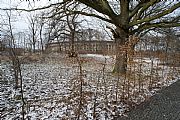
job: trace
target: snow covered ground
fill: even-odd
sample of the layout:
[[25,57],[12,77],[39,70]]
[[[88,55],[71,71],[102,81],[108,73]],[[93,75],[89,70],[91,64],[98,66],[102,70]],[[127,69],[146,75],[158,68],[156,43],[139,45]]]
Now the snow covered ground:
[[[35,120],[71,120],[79,118],[83,120],[90,120],[97,119],[102,120],[113,119],[114,116],[122,115],[131,108],[140,103],[152,95],[163,86],[167,86],[176,81],[179,77],[179,68],[164,66],[160,65],[161,60],[147,58],[139,59],[134,59],[135,63],[129,67],[129,76],[119,76],[111,73],[114,63],[114,56],[93,55],[89,54],[87,55],[81,55],[79,59],[72,58],[62,58],[62,56],[58,58],[47,57],[45,62],[39,63],[23,64],[21,65],[23,80],[23,90],[25,101],[25,115],[26,119]],[[20,96],[20,89],[14,89],[14,81],[11,64],[6,62],[2,62],[0,72],[0,82],[1,86],[0,91],[0,117],[4,120],[8,120],[21,119],[21,110],[22,102]]]

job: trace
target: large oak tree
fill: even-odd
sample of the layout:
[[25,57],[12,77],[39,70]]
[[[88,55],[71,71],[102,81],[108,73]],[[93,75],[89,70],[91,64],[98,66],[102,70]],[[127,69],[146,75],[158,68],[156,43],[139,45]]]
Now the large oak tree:
[[[116,0],[112,1],[104,0],[76,0],[97,11],[98,13],[96,14],[90,14],[86,12],[86,13],[81,12],[82,14],[96,17],[104,21],[111,23],[115,25],[116,29],[112,31],[114,35],[114,38],[117,44],[122,45],[124,45],[127,41],[128,36],[131,35],[135,34],[139,34],[150,29],[152,29],[158,27],[171,27],[180,26],[180,14],[174,15],[170,14],[172,13],[176,10],[180,8],[180,3],[177,2],[179,1],[175,1],[169,0],[170,1],[162,0]],[[116,62],[114,70],[116,72],[125,73],[126,69],[127,62],[126,53],[120,53],[116,51],[117,55],[116,56]],[[102,15],[97,14],[101,12]],[[74,12],[79,12],[77,11],[71,11]],[[114,3],[113,5],[110,3]],[[168,19],[166,18],[169,17]]]
[[[114,1],[102,0],[76,0],[95,10],[99,13],[101,13],[101,15],[97,14],[83,13],[81,12],[82,14],[96,17],[104,21],[111,23],[115,25],[116,29],[112,31],[114,35],[114,38],[117,44],[122,45],[124,45],[127,41],[128,36],[131,35],[136,34],[140,34],[148,30],[159,27],[171,27],[180,26],[180,15],[178,12],[176,15],[172,15],[171,13],[180,8],[180,3],[177,2],[179,1],[174,1],[168,0],[170,1],[160,0],[118,0]],[[127,62],[126,53],[120,53],[116,51],[117,55],[116,56],[116,62],[114,70],[116,72],[125,73],[126,69]],[[77,11],[71,11],[74,12],[79,12]],[[110,3],[114,3],[113,5]]]

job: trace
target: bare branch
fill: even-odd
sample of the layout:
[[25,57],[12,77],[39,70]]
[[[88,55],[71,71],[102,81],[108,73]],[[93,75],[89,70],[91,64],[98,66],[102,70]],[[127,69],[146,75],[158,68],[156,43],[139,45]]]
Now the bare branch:
[[178,3],[176,4],[167,10],[165,10],[158,14],[151,17],[147,17],[141,20],[138,20],[130,23],[129,26],[132,26],[147,22],[149,22],[162,17],[171,13],[175,10],[180,7],[180,3]]
[[75,0],[78,1],[94,9],[100,13],[104,14],[110,17],[112,17],[116,16],[116,15],[110,6],[108,1],[106,0],[97,0],[99,1],[96,0],[92,1],[94,0],[89,1],[91,0]]
[[162,0],[149,0],[145,1],[141,1],[132,11],[129,16],[131,18],[135,15],[137,16],[133,19],[135,20],[139,19],[143,12],[149,8],[151,6],[161,1]]
[[143,31],[148,29],[159,28],[163,28],[176,27],[180,26],[180,23],[174,22],[161,22],[157,23],[147,23],[140,26],[138,26],[140,27],[132,31],[132,34],[139,32],[139,33]]

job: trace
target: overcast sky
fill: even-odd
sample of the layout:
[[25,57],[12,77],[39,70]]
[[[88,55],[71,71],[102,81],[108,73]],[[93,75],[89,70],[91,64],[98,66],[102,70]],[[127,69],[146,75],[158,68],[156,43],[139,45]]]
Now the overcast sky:
[[[20,0],[0,0],[0,8],[14,8],[16,7],[24,9],[32,9],[38,7],[42,7],[44,6],[55,2],[59,0],[50,0],[52,1],[44,0],[33,2],[34,1],[29,2]],[[20,31],[21,31],[28,28],[27,21],[27,16],[31,13],[21,11],[13,11],[12,14],[14,16],[16,16],[16,22],[13,22],[13,24],[14,28]],[[2,10],[0,10],[0,13],[1,17],[6,18],[6,12]],[[33,12],[32,13],[33,14],[37,14],[35,13],[39,11],[35,11]]]

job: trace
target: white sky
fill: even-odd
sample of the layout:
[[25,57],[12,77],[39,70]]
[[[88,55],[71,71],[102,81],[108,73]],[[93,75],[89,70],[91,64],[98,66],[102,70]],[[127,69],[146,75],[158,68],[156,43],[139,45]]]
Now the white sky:
[[[23,9],[30,9],[38,7],[42,7],[47,5],[51,3],[55,3],[53,2],[57,1],[59,0],[55,0],[47,1],[49,0],[44,0],[33,2],[34,1],[29,2],[21,0],[0,0],[0,8],[13,8],[17,7]],[[20,31],[25,30],[23,29],[28,29],[27,19],[26,19],[27,17],[30,13],[22,11],[13,11],[12,14],[18,17],[16,17],[16,22],[13,22],[13,24],[14,28]],[[0,15],[4,15],[3,16],[4,19],[6,15],[5,11],[1,10],[0,11]],[[35,12],[31,12],[32,14],[36,14],[37,11],[33,11]]]

